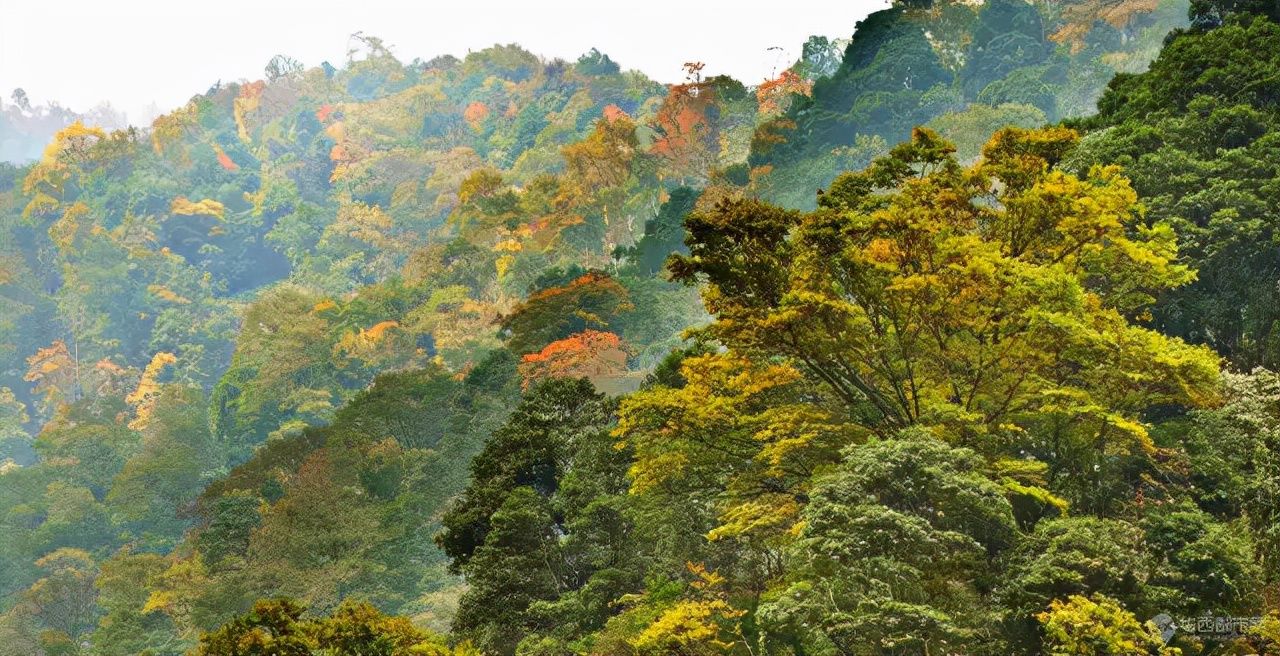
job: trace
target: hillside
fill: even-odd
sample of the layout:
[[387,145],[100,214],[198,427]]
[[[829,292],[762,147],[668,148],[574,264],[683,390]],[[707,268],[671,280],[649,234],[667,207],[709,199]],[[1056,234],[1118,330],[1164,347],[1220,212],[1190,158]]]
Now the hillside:
[[[814,37],[781,76],[751,86],[689,65],[685,82],[664,86],[592,49],[575,61],[545,60],[513,44],[406,64],[369,36],[341,67],[271,59],[261,80],[216,85],[146,128],[111,131],[79,120],[58,131],[37,163],[0,168],[0,654],[366,653],[341,641],[374,635],[386,654],[1037,653],[1104,641],[1114,653],[1170,653],[1142,622],[1158,614],[1261,616],[1276,609],[1276,375],[1280,354],[1275,234],[1280,27],[1267,7],[1202,2],[903,2],[862,20],[846,42]],[[1179,643],[1186,655],[1236,647],[1192,638]],[[1236,646],[1280,643],[1260,632]]]

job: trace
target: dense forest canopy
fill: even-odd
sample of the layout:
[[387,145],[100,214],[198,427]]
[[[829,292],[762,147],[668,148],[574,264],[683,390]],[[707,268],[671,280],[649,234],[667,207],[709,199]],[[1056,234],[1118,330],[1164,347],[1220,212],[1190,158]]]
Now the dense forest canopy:
[[592,49],[574,61],[546,60],[514,44],[406,63],[370,35],[338,66],[273,57],[260,80],[220,83],[142,129],[30,103],[18,92],[1,113],[0,223],[0,653],[13,656],[555,655],[1280,654],[1280,76],[1280,8],[1269,0],[901,1],[862,20],[846,39],[811,38],[786,71],[752,86],[687,63],[684,82],[662,85]]

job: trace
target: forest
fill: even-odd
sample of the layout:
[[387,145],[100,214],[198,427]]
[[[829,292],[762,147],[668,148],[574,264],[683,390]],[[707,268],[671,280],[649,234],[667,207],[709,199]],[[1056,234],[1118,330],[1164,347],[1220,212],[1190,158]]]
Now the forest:
[[513,44],[405,63],[380,39],[362,34],[347,61],[310,66],[279,54],[254,81],[220,82],[145,127],[123,127],[108,107],[82,115],[56,105],[35,107],[19,89],[1,109],[0,188],[0,656],[553,656],[1280,655],[1280,2],[1269,0],[898,0],[836,38],[810,37],[793,65],[759,84],[708,74],[691,61],[680,84],[659,83],[594,49],[574,61],[544,58]]

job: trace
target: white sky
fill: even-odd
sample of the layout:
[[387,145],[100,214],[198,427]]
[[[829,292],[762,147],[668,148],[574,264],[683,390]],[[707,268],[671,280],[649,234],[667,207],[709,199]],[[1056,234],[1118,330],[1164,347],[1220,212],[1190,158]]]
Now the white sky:
[[[795,59],[809,34],[849,37],[857,20],[888,4],[883,0],[784,0],[780,2],[668,0],[447,0],[119,0],[0,0],[0,92],[6,103],[13,88],[24,88],[35,104],[53,100],[81,112],[105,100],[128,113],[132,122],[146,118],[144,108],[155,102],[161,110],[173,109],[219,80],[259,79],[266,62],[275,54],[287,54],[309,67],[326,60],[341,66],[351,33],[358,31],[382,38],[403,62],[447,53],[458,56],[497,43],[518,43],[539,56],[572,59],[595,46],[628,69],[639,69],[660,81],[679,81],[683,61],[706,61],[705,74],[727,73],[751,85]],[[766,49],[781,46],[786,55]]]

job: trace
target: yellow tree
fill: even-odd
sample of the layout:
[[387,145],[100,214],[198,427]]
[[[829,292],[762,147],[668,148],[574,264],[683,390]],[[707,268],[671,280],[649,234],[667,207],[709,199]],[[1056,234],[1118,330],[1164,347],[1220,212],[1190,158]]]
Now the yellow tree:
[[160,393],[161,389],[160,377],[168,366],[174,364],[177,360],[174,354],[166,352],[157,352],[145,369],[136,389],[126,397],[126,402],[135,408],[135,418],[128,423],[129,427],[135,430],[141,430],[147,427],[155,407],[156,400]]
[[42,414],[48,415],[62,404],[71,403],[79,399],[81,390],[78,361],[73,358],[66,345],[62,340],[55,340],[49,347],[38,349],[36,353],[27,358],[28,371],[24,376],[25,381],[34,383],[36,394],[40,396],[39,403]]
[[1076,143],[1076,133],[1063,129],[1001,131],[990,141],[977,165],[962,168],[953,157],[953,147],[922,128],[911,140],[862,172],[839,176],[813,213],[790,212],[752,201],[730,201],[688,218],[690,255],[673,258],[673,274],[687,282],[705,282],[704,301],[717,320],[703,331],[746,355],[786,358],[886,435],[913,424],[933,425],[942,435],[999,450],[1036,431],[1050,440],[1073,434],[1106,453],[1143,453],[1153,449],[1139,415],[1154,404],[1204,404],[1216,395],[1217,359],[1210,352],[1139,326],[1154,292],[1187,283],[1195,274],[1178,263],[1175,236],[1167,225],[1142,223],[1135,192],[1116,168],[1096,168],[1084,179],[1051,168]]
[[24,211],[25,216],[45,214],[55,211],[63,200],[74,190],[84,167],[90,164],[94,146],[106,138],[106,133],[99,128],[86,126],[79,120],[56,134],[52,142],[46,148],[40,161],[30,171],[24,181],[23,193],[31,198]]
[[815,473],[839,459],[839,446],[857,440],[859,431],[813,401],[822,395],[795,367],[785,363],[758,363],[731,353],[691,356],[680,363],[680,386],[655,385],[622,399],[616,433],[620,448],[634,449],[636,459],[630,470],[632,494],[661,496],[688,509],[709,508],[714,514],[714,527],[707,534],[708,539],[745,538],[768,550],[788,540]]

